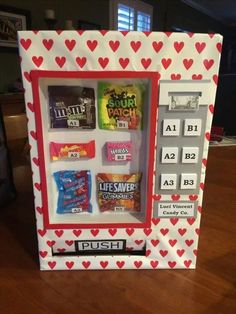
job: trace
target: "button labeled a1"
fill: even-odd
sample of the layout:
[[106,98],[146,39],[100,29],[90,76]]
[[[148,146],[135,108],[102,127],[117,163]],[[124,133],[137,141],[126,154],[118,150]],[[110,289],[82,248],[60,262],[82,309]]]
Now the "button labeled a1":
[[177,175],[175,174],[161,174],[161,189],[168,190],[172,190],[176,189]]
[[177,163],[178,159],[178,147],[163,147],[162,150],[161,162],[164,163]]
[[184,122],[184,136],[200,136],[201,134],[201,119],[185,119]]
[[163,122],[163,136],[178,136],[180,133],[180,120],[178,119],[164,119]]

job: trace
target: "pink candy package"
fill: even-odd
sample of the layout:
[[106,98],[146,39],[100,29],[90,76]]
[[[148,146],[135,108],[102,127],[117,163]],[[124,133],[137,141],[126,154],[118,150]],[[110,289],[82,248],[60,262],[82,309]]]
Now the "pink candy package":
[[106,142],[107,155],[107,159],[110,161],[128,161],[132,160],[132,152],[131,150],[132,146],[131,141],[117,141],[115,142]]

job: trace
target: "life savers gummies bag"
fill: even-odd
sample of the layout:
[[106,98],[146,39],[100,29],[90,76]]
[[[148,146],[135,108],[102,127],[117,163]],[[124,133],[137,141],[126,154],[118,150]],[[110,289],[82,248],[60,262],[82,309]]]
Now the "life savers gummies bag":
[[97,188],[98,200],[99,208],[101,212],[110,211],[125,212],[123,211],[136,212],[140,212],[140,198],[141,190],[140,192],[141,178],[141,173],[127,174],[118,174],[98,173],[97,176]]
[[99,127],[102,129],[114,130],[121,129],[131,129],[138,130],[142,128],[142,111],[145,94],[146,87],[144,84],[140,84],[120,85],[111,83],[103,82],[98,82],[98,107]]

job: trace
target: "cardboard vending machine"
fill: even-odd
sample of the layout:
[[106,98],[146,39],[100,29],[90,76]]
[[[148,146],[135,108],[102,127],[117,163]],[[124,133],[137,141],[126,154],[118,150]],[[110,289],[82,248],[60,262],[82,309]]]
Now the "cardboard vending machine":
[[96,31],[22,31],[18,34],[27,113],[33,178],[40,264],[41,270],[106,269],[163,269],[196,268],[196,262],[207,156],[217,83],[222,40],[220,35],[210,34],[139,32]]

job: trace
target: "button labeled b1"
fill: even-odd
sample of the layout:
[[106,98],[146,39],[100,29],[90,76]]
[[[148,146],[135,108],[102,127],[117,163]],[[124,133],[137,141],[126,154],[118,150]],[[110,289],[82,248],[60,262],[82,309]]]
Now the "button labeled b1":
[[184,124],[184,136],[200,136],[201,134],[201,119],[185,119]]

